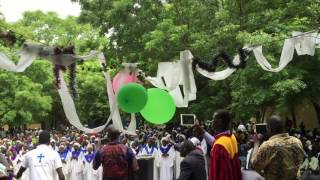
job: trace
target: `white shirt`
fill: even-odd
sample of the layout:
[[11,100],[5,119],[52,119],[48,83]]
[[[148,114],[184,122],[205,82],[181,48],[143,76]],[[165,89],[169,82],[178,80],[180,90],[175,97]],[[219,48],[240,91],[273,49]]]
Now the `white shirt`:
[[29,169],[29,174],[30,180],[54,180],[56,176],[56,169],[62,167],[62,163],[60,159],[59,154],[47,145],[40,145],[35,149],[31,151],[30,151],[26,154],[24,159],[22,163],[22,166]]

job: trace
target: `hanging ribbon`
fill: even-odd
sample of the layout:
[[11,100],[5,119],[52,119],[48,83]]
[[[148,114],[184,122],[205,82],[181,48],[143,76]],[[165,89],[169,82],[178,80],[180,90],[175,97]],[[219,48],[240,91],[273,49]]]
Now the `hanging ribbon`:
[[[104,73],[107,83],[107,88],[109,100],[110,110],[110,114],[106,122],[106,123],[101,126],[92,129],[84,127],[81,122],[76,111],[75,105],[72,97],[70,94],[66,84],[63,78],[61,78],[61,87],[58,91],[66,117],[69,121],[71,125],[75,126],[78,129],[85,132],[86,133],[97,133],[105,129],[105,128],[109,123],[113,116],[115,112],[115,100],[113,99],[112,92],[111,80],[109,75],[108,73]],[[63,74],[60,70],[60,77],[63,77]]]
[[282,70],[292,61],[294,54],[294,50],[296,50],[298,56],[299,55],[308,55],[313,56],[315,52],[315,49],[317,41],[316,40],[318,36],[318,32],[310,33],[293,32],[293,37],[284,41],[284,43],[280,59],[279,64],[277,68],[272,68],[272,66],[267,60],[264,56],[262,52],[262,46],[259,46],[253,49],[253,52],[256,59],[258,63],[264,70],[272,72],[278,72]]
[[8,71],[19,72],[23,72],[31,65],[34,60],[38,57],[49,60],[50,61],[55,64],[63,66],[68,66],[78,61],[82,61],[89,60],[101,54],[101,52],[96,51],[92,51],[87,55],[83,56],[71,54],[55,54],[55,48],[53,47],[47,47],[43,45],[32,43],[24,43],[24,44],[18,54],[20,58],[17,64],[16,64],[11,60],[4,54],[0,52],[0,68]]
[[[190,51],[187,50],[180,52],[180,60],[176,62],[160,62],[158,65],[158,71],[156,77],[147,77],[146,79],[153,85],[158,88],[163,89],[168,91],[174,99],[177,107],[188,107],[189,102],[196,99],[196,94],[197,90],[195,82],[194,75],[192,69],[192,61],[193,57]],[[183,95],[180,89],[179,85],[182,85]]]
[[[74,102],[69,92],[65,82],[63,78],[61,78],[61,89],[58,89],[58,90],[62,103],[66,116],[70,123],[77,128],[87,133],[96,133],[101,131],[105,129],[105,128],[109,123],[111,119],[115,128],[127,134],[131,134],[135,135],[136,133],[136,121],[135,114],[131,114],[131,121],[127,130],[126,131],[123,127],[119,110],[115,96],[112,86],[111,79],[109,73],[107,72],[102,71],[103,75],[104,74],[108,96],[110,109],[110,115],[108,119],[104,125],[91,129],[83,126],[79,118],[75,107]],[[105,59],[102,53],[98,54],[97,54],[100,60],[101,69],[105,64]],[[64,77],[61,71],[60,72],[60,77]]]
[[40,50],[43,46],[35,44],[29,43],[25,43],[19,53],[20,58],[17,64],[17,65],[4,54],[2,53],[0,53],[0,68],[9,71],[18,72],[22,72],[31,65],[33,61],[38,55],[40,51]]
[[[244,68],[247,60],[251,51],[251,48],[243,47],[245,48],[240,48],[238,49],[238,53],[232,60],[229,55],[225,52],[224,51],[215,56],[211,62],[207,63],[201,62],[195,58],[193,64],[193,65],[200,74],[204,76],[213,80],[224,80],[237,70],[237,69]],[[220,58],[226,63],[228,67],[224,70],[220,71],[215,71],[217,67],[218,63],[218,61]]]

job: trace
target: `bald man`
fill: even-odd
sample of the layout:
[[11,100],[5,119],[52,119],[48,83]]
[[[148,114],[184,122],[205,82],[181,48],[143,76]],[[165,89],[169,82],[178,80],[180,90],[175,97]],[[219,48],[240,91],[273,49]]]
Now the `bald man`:
[[267,121],[267,132],[269,137],[270,137],[268,141],[266,141],[260,145],[262,137],[261,134],[255,136],[254,141],[254,148],[251,161],[253,167],[256,171],[261,172],[263,171],[266,180],[292,180],[299,179],[299,168],[303,162],[303,148],[302,144],[300,140],[285,133],[285,121],[278,116],[271,116]]

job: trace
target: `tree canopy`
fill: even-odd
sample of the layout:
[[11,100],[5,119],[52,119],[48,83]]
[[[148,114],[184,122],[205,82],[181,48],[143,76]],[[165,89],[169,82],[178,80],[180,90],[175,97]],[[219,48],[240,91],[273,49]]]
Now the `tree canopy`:
[[[270,1],[254,0],[249,1],[239,0],[168,0],[164,1],[156,0],[72,0],[80,3],[82,10],[80,17],[69,17],[61,20],[55,13],[45,13],[38,11],[25,13],[23,19],[8,26],[32,39],[51,45],[65,46],[69,44],[75,44],[78,53],[84,53],[96,49],[102,50],[106,56],[109,68],[117,67],[121,62],[139,62],[143,70],[149,75],[155,75],[157,68],[157,63],[163,61],[173,61],[179,58],[179,52],[188,48],[196,56],[202,59],[209,60],[222,49],[231,54],[236,53],[236,49],[247,44],[264,44],[264,55],[276,66],[279,60],[284,38],[289,37],[292,31],[310,31],[319,27],[320,5],[320,0],[307,0],[301,1],[279,0]],[[314,56],[295,56],[293,61],[282,71],[278,73],[272,73],[262,70],[252,55],[244,69],[239,70],[227,79],[222,81],[212,81],[196,73],[196,79],[198,91],[197,100],[191,103],[189,107],[178,109],[176,119],[179,113],[195,113],[201,119],[210,121],[214,110],[224,108],[231,110],[237,120],[245,121],[254,116],[262,119],[269,107],[275,112],[291,114],[295,122],[295,109],[301,102],[306,100],[312,103],[317,113],[320,124],[320,111],[318,70],[320,69],[319,52]],[[51,120],[64,118],[59,99],[52,85],[52,67],[47,61],[37,61],[25,73],[15,74],[0,70],[1,93],[0,110],[0,119],[5,123]],[[77,103],[80,116],[85,122],[93,126],[102,122],[107,118],[108,108],[103,78],[97,70],[99,65],[94,61],[78,66],[78,86],[80,98]],[[7,47],[2,44],[0,51],[12,54],[17,51],[18,47]],[[225,64],[220,64],[221,68],[225,68]],[[25,104],[26,100],[33,102]]]

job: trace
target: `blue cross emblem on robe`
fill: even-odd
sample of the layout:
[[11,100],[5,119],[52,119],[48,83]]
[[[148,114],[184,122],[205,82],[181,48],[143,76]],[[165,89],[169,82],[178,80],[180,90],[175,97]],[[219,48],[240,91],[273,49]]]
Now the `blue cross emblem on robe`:
[[42,158],[46,157],[43,155],[42,156],[42,152],[39,156],[36,157],[39,158],[39,163],[41,163]]

